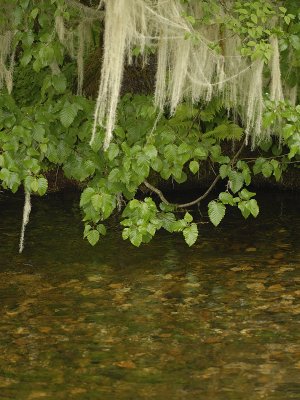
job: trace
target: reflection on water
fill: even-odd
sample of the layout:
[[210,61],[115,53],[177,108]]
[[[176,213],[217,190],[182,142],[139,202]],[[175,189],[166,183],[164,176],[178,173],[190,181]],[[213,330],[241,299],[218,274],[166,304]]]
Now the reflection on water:
[[272,195],[261,200],[262,208],[260,219],[243,222],[241,218],[228,218],[221,228],[216,229],[208,225],[201,225],[200,239],[192,249],[187,248],[180,236],[161,234],[151,243],[137,250],[120,239],[120,234],[116,229],[94,249],[82,241],[82,226],[76,205],[77,199],[60,196],[34,200],[33,214],[26,234],[26,247],[23,255],[17,255],[20,222],[22,210],[22,198],[1,197],[0,212],[0,300],[1,317],[0,328],[0,400],[46,399],[119,400],[157,399],[254,400],[258,399],[277,400],[300,399],[300,331],[299,327],[300,305],[300,209],[298,195],[277,197]]

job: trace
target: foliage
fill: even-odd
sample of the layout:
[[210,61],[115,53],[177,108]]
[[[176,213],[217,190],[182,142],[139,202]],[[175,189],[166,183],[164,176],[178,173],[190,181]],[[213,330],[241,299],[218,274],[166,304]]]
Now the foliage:
[[[219,183],[220,192],[208,203],[206,216],[217,227],[225,216],[228,207],[236,207],[245,218],[258,216],[259,208],[254,193],[249,190],[253,175],[261,174],[265,178],[279,181],[287,168],[298,168],[300,160],[300,106],[287,101],[273,101],[266,95],[264,105],[263,129],[273,134],[259,143],[258,156],[247,157],[242,154],[247,139],[239,117],[229,112],[221,94],[208,102],[199,102],[193,105],[187,101],[178,106],[173,114],[167,109],[162,113],[155,107],[151,96],[126,94],[119,103],[117,125],[107,151],[102,150],[105,133],[104,128],[97,128],[97,139],[89,146],[93,122],[95,101],[74,93],[74,77],[78,59],[70,57],[70,52],[53,34],[53,15],[62,15],[66,21],[78,20],[79,9],[61,9],[64,2],[56,0],[41,5],[34,1],[13,0],[8,10],[13,14],[17,53],[13,93],[2,90],[0,97],[0,186],[15,193],[21,186],[28,193],[44,196],[48,189],[47,172],[61,168],[67,178],[80,182],[84,187],[80,201],[85,226],[84,237],[94,246],[106,232],[105,221],[118,211],[121,215],[122,237],[136,246],[149,242],[159,229],[181,233],[189,247],[198,239],[198,226],[207,219],[200,214],[189,212],[192,206],[201,204]],[[275,6],[264,0],[252,3],[236,2],[231,18],[222,22],[245,37],[241,51],[248,57],[270,58],[266,45],[269,34],[268,22]],[[156,186],[162,181],[171,181],[182,185],[192,175],[201,175],[208,164],[217,176],[208,191],[196,199],[184,204],[170,203]],[[285,25],[277,28],[283,59],[283,73],[293,77],[289,81],[293,86],[299,71],[298,61],[287,68],[287,58],[295,59],[300,50],[299,17],[287,5],[280,10]],[[8,23],[2,14],[0,22],[3,26]],[[97,35],[99,29],[95,26],[92,30]],[[208,7],[206,24],[210,20]],[[79,35],[74,43],[78,47]],[[227,150],[234,147],[235,151]]]

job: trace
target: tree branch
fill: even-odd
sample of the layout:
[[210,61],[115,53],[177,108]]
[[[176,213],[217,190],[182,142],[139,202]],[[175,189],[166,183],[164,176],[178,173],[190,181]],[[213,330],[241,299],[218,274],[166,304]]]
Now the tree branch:
[[[167,205],[173,206],[178,209],[179,208],[186,208],[195,205],[199,203],[209,195],[209,194],[214,188],[218,182],[221,178],[222,177],[218,174],[210,186],[206,191],[206,192],[199,197],[194,200],[187,203],[179,204],[174,203],[170,203],[165,197],[161,190],[160,190],[152,185],[146,180],[144,182],[145,186],[158,195],[162,202],[166,204]],[[231,166],[235,164],[237,160],[244,148],[246,143],[246,138],[237,152],[232,159],[230,164]]]
[[161,190],[160,190],[152,185],[146,180],[142,183],[148,188],[153,192],[154,192],[158,195],[162,202],[166,204],[167,205],[175,205],[173,204],[168,202],[168,201],[164,196]]

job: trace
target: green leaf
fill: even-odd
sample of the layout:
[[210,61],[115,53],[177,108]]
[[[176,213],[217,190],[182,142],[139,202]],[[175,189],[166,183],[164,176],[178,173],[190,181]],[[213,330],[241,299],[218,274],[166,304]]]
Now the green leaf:
[[37,8],[35,8],[31,11],[30,16],[33,20],[34,19],[36,18],[39,12],[39,9]]
[[130,229],[128,228],[124,228],[122,232],[122,236],[123,240],[127,240],[129,237],[130,233]]
[[239,194],[239,195],[242,200],[248,200],[252,198],[252,197],[256,195],[256,193],[248,191],[248,190],[244,188]]
[[102,196],[99,194],[94,194],[91,198],[91,202],[93,206],[96,211],[100,211],[100,210],[102,206]]
[[65,128],[68,128],[73,122],[78,112],[78,108],[76,104],[72,104],[68,102],[66,102],[60,113],[59,117],[62,124]]
[[48,182],[46,178],[42,177],[39,177],[37,183],[38,181],[38,192],[40,196],[44,195],[46,192],[48,188]]
[[195,174],[199,171],[199,162],[195,160],[192,160],[189,164],[189,168],[192,173]]
[[287,124],[283,127],[282,131],[283,135],[283,138],[287,140],[287,139],[293,135],[296,129],[295,125]]
[[45,140],[45,129],[42,125],[38,124],[35,124],[33,130],[33,139],[37,141],[38,142],[44,142]]
[[265,178],[269,178],[272,174],[273,172],[273,168],[272,164],[268,161],[266,161],[262,166],[262,173]]
[[32,57],[32,53],[31,49],[26,49],[23,54],[22,59],[21,57],[20,63],[23,67],[27,65],[31,61]]
[[258,216],[259,212],[259,207],[256,200],[254,199],[252,199],[247,202],[247,207],[251,213],[255,218]]
[[150,161],[151,160],[156,158],[158,153],[156,148],[155,146],[151,144],[147,144],[143,149],[145,154],[149,157]]
[[67,81],[65,76],[64,74],[61,74],[57,75],[53,75],[52,79],[52,83],[54,88],[56,91],[56,92],[61,94],[65,92],[66,90],[67,85]]
[[91,201],[91,197],[95,194],[95,190],[94,189],[89,187],[90,188],[87,188],[82,192],[80,200],[80,205],[81,207],[86,205]]
[[184,219],[187,223],[191,223],[193,220],[193,219],[192,215],[187,212],[186,211],[184,218]]
[[272,153],[274,156],[278,156],[282,154],[282,146],[274,144],[272,147]]
[[113,143],[111,143],[107,151],[107,155],[109,160],[111,161],[117,157],[119,153],[119,146],[117,144]]
[[253,171],[255,175],[259,174],[260,172],[261,174],[262,168],[266,160],[264,159],[266,158],[259,157],[258,160],[257,158],[253,167]]
[[247,202],[245,201],[241,201],[240,203],[239,201],[238,207],[240,210],[244,218],[247,219],[249,216],[250,215],[250,211],[248,207],[247,206]]
[[91,225],[87,224],[85,224],[83,237],[86,238],[88,233],[92,228]]
[[253,14],[251,14],[251,18],[252,22],[254,22],[256,25],[258,21],[257,15]]
[[38,181],[36,178],[34,178],[31,183],[31,188],[33,192],[37,192],[39,188]]
[[267,139],[269,140],[265,140],[261,142],[260,142],[259,146],[262,150],[266,152],[271,148],[272,144],[272,139]]
[[106,227],[102,224],[98,224],[97,226],[97,230],[100,234],[104,236],[105,234],[106,236]]
[[300,37],[296,35],[290,35],[290,37],[289,37],[292,47],[296,50],[300,50]]
[[197,157],[201,159],[206,159],[208,154],[207,149],[204,149],[206,148],[200,145],[199,146],[195,148],[194,153],[194,157]]
[[166,147],[165,145],[164,154],[167,160],[174,162],[176,159],[178,154],[177,151],[178,149],[176,145],[172,144],[168,144]]
[[183,154],[192,152],[191,151],[191,146],[184,142],[180,144],[178,148],[178,154]]
[[212,160],[217,162],[219,157],[221,154],[221,146],[216,144],[216,145],[210,147],[210,151],[212,159]]
[[221,165],[219,169],[219,173],[222,179],[225,179],[223,178],[227,177],[231,170],[231,167],[228,165],[222,164],[224,165]]
[[92,246],[95,246],[98,241],[99,241],[100,235],[98,231],[99,230],[92,229],[94,230],[90,230],[87,234],[87,238],[89,242]]
[[242,173],[235,171],[231,171],[229,174],[230,183],[230,187],[233,193],[237,193],[242,187],[244,183],[244,178]]
[[162,170],[163,166],[163,164],[160,158],[158,157],[157,157],[153,160],[152,161],[151,166],[154,171],[159,172]]
[[281,166],[279,162],[277,160],[273,159],[272,161],[271,159],[271,164],[273,167],[274,171],[273,173],[275,178],[277,182],[279,181],[282,175],[282,171]]
[[211,201],[208,205],[208,213],[210,221],[214,224],[212,225],[218,226],[224,217],[225,215],[226,209],[225,205],[219,202],[215,201]]
[[285,14],[287,11],[287,9],[286,8],[281,6],[280,8],[279,6],[279,10],[283,13]]
[[193,223],[187,227],[183,230],[183,234],[185,241],[188,245],[188,246],[192,246],[196,241],[198,237],[198,228],[196,224],[194,223]]
[[142,234],[136,229],[130,231],[129,237],[130,241],[135,247],[139,247],[141,245],[143,238]]
[[227,205],[228,204],[233,206],[235,204],[233,200],[233,196],[230,193],[226,192],[221,192],[219,195],[219,200],[225,205]]
[[247,186],[250,185],[251,181],[251,172],[249,167],[242,169],[242,173],[245,183]]

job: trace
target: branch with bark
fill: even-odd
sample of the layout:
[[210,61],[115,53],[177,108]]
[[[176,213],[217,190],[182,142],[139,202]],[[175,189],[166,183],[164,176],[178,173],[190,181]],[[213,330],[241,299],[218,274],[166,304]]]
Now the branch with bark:
[[[205,193],[190,202],[178,204],[176,203],[172,203],[168,201],[161,190],[152,185],[146,180],[144,181],[144,185],[153,192],[156,193],[162,202],[167,205],[172,206],[178,209],[183,208],[185,208],[198,204],[208,196],[217,184],[221,178],[222,177],[218,174],[209,187],[205,192]],[[231,167],[232,166],[236,163],[246,144],[246,138],[237,152],[232,159],[230,163]]]

